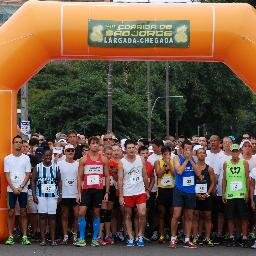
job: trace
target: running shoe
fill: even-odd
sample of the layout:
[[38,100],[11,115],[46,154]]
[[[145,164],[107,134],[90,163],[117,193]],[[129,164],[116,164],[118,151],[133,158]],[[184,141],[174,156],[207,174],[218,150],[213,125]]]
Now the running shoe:
[[102,239],[102,238],[98,238],[98,241],[99,245],[104,246],[108,244]]
[[96,247],[100,246],[99,242],[95,239],[92,239],[91,244],[91,246]]
[[236,246],[236,242],[235,242],[234,238],[229,238],[226,244],[227,247],[232,247]]
[[139,236],[137,240],[137,244],[136,242],[137,246],[142,247],[146,246],[145,245],[143,236]]
[[212,239],[204,239],[203,241],[203,245],[210,247],[214,247],[214,243],[210,240]]
[[110,245],[113,245],[114,244],[114,240],[109,236],[105,238],[105,242]]
[[249,248],[256,249],[256,240],[255,243]]
[[134,245],[134,240],[132,239],[128,239],[127,242],[127,246],[130,247],[134,246],[135,244]]
[[193,243],[189,241],[187,242],[185,242],[183,247],[185,248],[194,249],[198,247]]
[[27,236],[23,236],[22,239],[22,245],[31,245],[31,243],[28,238]]
[[160,238],[158,239],[158,243],[164,243],[165,242],[165,238],[164,235],[160,235]]
[[176,240],[171,240],[173,241],[170,241],[168,246],[169,248],[173,248],[173,249],[177,248],[177,245]]
[[51,244],[51,246],[57,246],[58,245],[56,241],[52,241]]
[[116,233],[116,237],[122,242],[126,241],[125,240],[125,238],[122,231],[120,231]]
[[5,241],[5,245],[13,245],[15,243],[14,240],[13,236],[9,236],[7,240]]
[[157,241],[158,239],[158,232],[156,231],[154,231],[151,237],[152,242],[153,241]]
[[74,245],[78,247],[82,247],[86,246],[86,244],[85,240],[79,239],[75,242],[75,244]]
[[63,240],[60,242],[60,245],[67,245],[68,243],[68,236],[64,236]]

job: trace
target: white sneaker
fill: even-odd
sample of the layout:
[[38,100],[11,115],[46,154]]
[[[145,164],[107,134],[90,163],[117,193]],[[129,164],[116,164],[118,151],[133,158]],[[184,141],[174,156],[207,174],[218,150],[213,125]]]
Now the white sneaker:
[[252,249],[256,249],[256,240],[255,242],[251,247]]

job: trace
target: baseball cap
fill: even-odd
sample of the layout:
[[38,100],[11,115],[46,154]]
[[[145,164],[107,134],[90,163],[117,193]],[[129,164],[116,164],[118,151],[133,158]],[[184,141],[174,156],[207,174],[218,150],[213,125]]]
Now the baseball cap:
[[68,142],[64,139],[61,139],[57,141],[60,143],[66,143]]
[[199,149],[204,147],[201,145],[196,145],[193,147],[193,151],[197,151]]
[[232,151],[237,150],[239,150],[239,145],[237,144],[232,144],[230,147],[231,152]]
[[65,150],[70,149],[75,149],[73,145],[72,144],[68,144],[65,146]]
[[243,147],[246,142],[250,144],[252,147],[252,144],[250,140],[245,140],[247,139],[243,140],[240,144],[240,149]]

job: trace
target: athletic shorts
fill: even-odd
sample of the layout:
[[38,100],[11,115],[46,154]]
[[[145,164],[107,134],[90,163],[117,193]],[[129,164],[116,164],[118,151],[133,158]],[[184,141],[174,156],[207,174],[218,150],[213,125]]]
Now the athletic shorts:
[[226,204],[223,203],[222,196],[217,196],[215,199],[214,207],[218,208],[217,209],[218,214],[219,213],[223,213],[224,214],[225,212]]
[[[114,186],[110,186],[108,200],[109,201],[114,203],[113,207],[116,208],[119,206],[119,198],[116,194],[116,188]],[[105,188],[103,193],[105,194],[105,190],[106,192]]]
[[57,206],[57,200],[59,199],[52,197],[38,197],[38,213],[41,214],[47,214],[54,215],[56,214]]
[[157,205],[163,205],[168,208],[172,207],[173,201],[173,188],[158,188],[157,196],[156,201]]
[[173,207],[180,207],[188,209],[195,209],[196,205],[196,194],[188,193],[183,192],[175,188],[174,187],[173,194]]
[[196,198],[196,210],[203,211],[212,211],[213,207],[213,199],[211,195],[210,197],[209,197],[204,200],[197,200]]
[[84,206],[97,208],[101,208],[102,201],[104,197],[103,194],[103,190],[100,190],[93,188],[92,189],[82,190],[81,201],[80,206]]
[[243,198],[238,198],[234,199],[227,199],[227,201],[225,209],[225,218],[228,219],[240,218],[241,219],[247,219],[249,215],[248,206]]
[[124,206],[127,207],[133,208],[134,207],[137,205],[141,204],[146,203],[147,197],[146,193],[142,193],[142,194],[130,196],[124,196]]
[[38,213],[38,205],[33,201],[33,197],[32,195],[28,195],[27,208],[27,212],[31,214],[35,214]]
[[26,208],[27,206],[27,193],[23,192],[22,192],[18,195],[17,195],[12,192],[8,192],[7,195],[7,200],[9,208],[10,209],[15,209],[15,207],[17,200],[18,200],[20,208]]
[[254,203],[256,204],[256,195],[254,195],[253,198]]
[[76,198],[62,198],[61,202],[61,206],[63,207],[67,207],[67,208],[71,209],[76,206],[78,205],[76,201]]

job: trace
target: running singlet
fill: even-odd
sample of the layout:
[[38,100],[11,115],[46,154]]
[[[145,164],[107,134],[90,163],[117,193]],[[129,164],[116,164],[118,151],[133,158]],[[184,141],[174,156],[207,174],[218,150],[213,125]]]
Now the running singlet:
[[230,160],[226,162],[226,183],[227,181],[226,193],[227,199],[242,198],[244,198],[247,191],[246,184],[246,177],[244,165],[243,160],[241,158],[237,164],[233,164]]
[[208,169],[209,171],[209,167],[206,163],[206,165],[205,169],[201,171],[201,176],[202,174],[203,178],[201,181],[197,175],[196,178],[196,184],[195,188],[196,194],[203,194],[207,193],[208,190],[210,186],[210,175]]
[[142,171],[143,173],[143,164],[141,158],[141,157],[136,155],[135,161],[131,162],[126,159],[127,158],[122,158],[121,161],[123,165],[124,178],[123,179],[123,195],[125,196],[129,196],[138,195],[144,193],[145,193],[145,189]]
[[[167,170],[165,166],[165,163],[161,157],[159,161],[160,167],[162,169],[164,169],[164,173],[162,177],[160,178],[158,178],[158,182],[157,186],[160,188],[173,188],[174,186],[174,178],[172,172],[171,174],[171,170]],[[172,161],[171,159],[170,162],[170,166],[173,166]]]
[[[191,163],[189,162],[188,162],[182,174],[180,176],[176,171],[175,174],[175,188],[183,192],[188,193],[195,193],[195,176],[193,168]],[[182,155],[178,155],[180,163],[181,166],[184,163],[185,159]]]
[[110,186],[116,187],[117,183],[117,179],[118,167],[118,162],[117,162],[112,159],[110,159],[109,162],[109,170],[110,182]]
[[101,190],[103,187],[104,174],[103,169],[103,168],[104,165],[101,154],[96,161],[91,159],[89,153],[86,157],[84,164],[84,180],[83,189],[92,189],[92,188]]
[[37,174],[36,191],[36,195],[39,197],[48,197],[55,198],[58,196],[57,177],[58,166],[54,163],[52,165],[47,167],[42,164],[44,163],[40,163],[36,165]]

